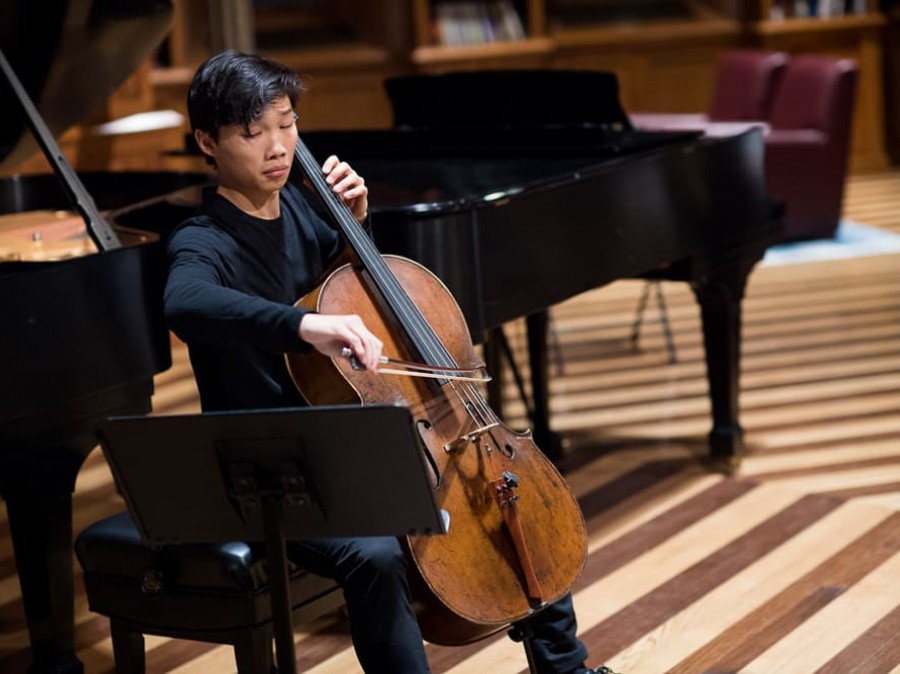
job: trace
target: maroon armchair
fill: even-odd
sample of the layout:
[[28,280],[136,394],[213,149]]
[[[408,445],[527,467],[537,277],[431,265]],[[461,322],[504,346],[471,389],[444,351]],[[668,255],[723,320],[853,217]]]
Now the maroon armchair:
[[846,175],[858,68],[853,60],[810,55],[792,57],[777,88],[768,120],[770,128],[765,140],[765,166],[766,184],[771,196],[786,202],[784,240],[795,240],[832,237],[839,223]]
[[714,87],[714,94],[708,114],[710,121],[758,121],[768,119],[775,93],[789,59],[785,53],[746,49],[748,50],[734,50],[724,53],[720,60]]
[[707,129],[710,122],[762,122],[768,118],[775,92],[788,60],[787,55],[781,52],[747,49],[735,49],[723,53],[718,64],[711,103],[706,113],[694,114],[666,113],[633,113],[628,116],[635,127],[645,129]]

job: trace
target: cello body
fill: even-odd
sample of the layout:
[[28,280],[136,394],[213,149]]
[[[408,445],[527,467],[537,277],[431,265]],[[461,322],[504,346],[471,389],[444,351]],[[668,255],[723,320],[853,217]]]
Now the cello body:
[[[397,404],[409,407],[420,437],[437,505],[450,515],[447,535],[407,537],[405,542],[410,561],[412,602],[425,640],[438,644],[459,646],[485,637],[565,596],[581,571],[586,553],[586,532],[581,510],[561,475],[534,443],[529,432],[516,432],[495,418],[487,425],[473,418],[473,407],[482,415],[487,407],[475,383],[411,377],[354,369],[350,359],[330,358],[312,350],[287,355],[287,365],[297,388],[311,404]],[[367,270],[347,264],[333,272],[317,289],[296,303],[324,314],[356,314],[384,344],[384,353],[400,359],[423,360],[398,320],[390,302],[372,287]],[[449,291],[431,272],[404,257],[379,257],[444,346],[458,369],[483,367],[475,351],[463,315]]]

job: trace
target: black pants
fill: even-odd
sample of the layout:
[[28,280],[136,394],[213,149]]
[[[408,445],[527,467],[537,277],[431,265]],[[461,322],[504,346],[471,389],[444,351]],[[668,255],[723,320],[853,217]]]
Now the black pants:
[[[406,559],[397,540],[391,537],[322,539],[290,542],[289,557],[315,574],[335,579],[343,588],[349,616],[353,643],[358,658],[366,674],[422,674],[430,671],[426,659],[420,631],[411,607],[406,575],[407,570]],[[527,621],[533,633],[532,644],[539,671],[543,674],[568,674],[587,658],[586,648],[576,637],[576,622],[570,594]]]

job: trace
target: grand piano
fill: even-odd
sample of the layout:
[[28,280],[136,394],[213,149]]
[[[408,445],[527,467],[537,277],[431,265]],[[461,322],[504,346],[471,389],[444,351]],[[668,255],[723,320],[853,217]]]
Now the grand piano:
[[[0,182],[0,349],[4,363],[0,373],[0,494],[5,502],[30,639],[33,673],[81,673],[84,668],[75,655],[73,616],[72,494],[77,472],[97,441],[95,424],[113,414],[141,414],[150,411],[154,375],[170,367],[169,337],[162,314],[161,291],[166,266],[160,233],[181,221],[196,203],[196,186],[208,180],[206,175],[153,172],[74,174],[63,157],[59,175],[15,175]],[[165,36],[171,17],[171,4],[157,0],[122,2],[63,1],[50,4],[16,0],[0,6],[0,50],[52,139],[106,99]],[[29,121],[13,83],[0,75],[0,166],[7,169],[39,147],[26,125]]]
[[[529,406],[537,444],[555,459],[560,451],[551,428],[548,401],[547,308],[581,292],[624,278],[641,276],[689,282],[701,309],[713,423],[709,438],[711,461],[718,469],[733,470],[743,454],[743,433],[738,416],[741,304],[748,275],[769,245],[779,241],[781,206],[768,198],[763,179],[763,142],[759,128],[722,136],[691,132],[641,132],[633,129],[620,104],[615,74],[589,71],[526,71],[504,70],[404,76],[386,82],[396,121],[393,130],[329,131],[301,134],[308,147],[320,160],[332,152],[351,162],[370,187],[371,225],[378,249],[416,259],[438,275],[458,300],[475,342],[485,342],[488,365],[496,381],[502,353],[502,324],[526,316],[532,394]],[[502,398],[497,387],[489,395],[496,411]]]

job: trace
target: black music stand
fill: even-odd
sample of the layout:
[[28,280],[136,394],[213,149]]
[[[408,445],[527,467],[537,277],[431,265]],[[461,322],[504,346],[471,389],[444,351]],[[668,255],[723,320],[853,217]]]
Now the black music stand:
[[143,538],[150,544],[219,543],[237,540],[266,542],[268,570],[278,672],[296,673],[285,539],[324,537],[447,533],[434,499],[418,438],[408,408],[393,406],[333,406],[322,407],[163,416],[111,418],[100,425],[100,441],[119,489]]

